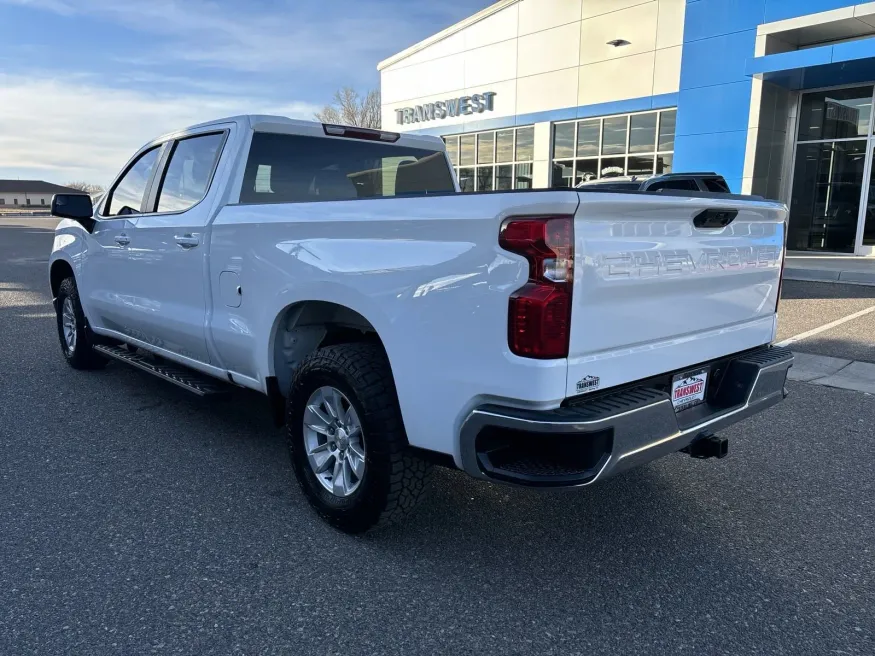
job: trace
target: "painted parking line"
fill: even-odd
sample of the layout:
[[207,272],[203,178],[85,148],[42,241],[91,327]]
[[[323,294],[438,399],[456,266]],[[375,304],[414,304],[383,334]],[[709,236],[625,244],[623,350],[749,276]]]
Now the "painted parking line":
[[785,347],[793,344],[810,337],[829,330],[845,323],[869,314],[875,311],[875,305],[869,307],[849,315],[813,329],[796,335],[777,343],[776,346]]

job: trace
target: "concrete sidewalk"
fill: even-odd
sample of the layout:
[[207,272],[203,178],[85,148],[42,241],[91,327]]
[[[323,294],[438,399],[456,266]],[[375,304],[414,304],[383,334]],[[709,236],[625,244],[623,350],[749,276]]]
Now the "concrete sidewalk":
[[875,364],[812,354],[798,352],[794,352],[794,363],[789,372],[789,379],[797,381],[875,394]]
[[790,251],[787,256],[785,267],[785,278],[790,280],[851,283],[875,286],[875,257],[861,257],[838,255],[826,255],[795,252]]

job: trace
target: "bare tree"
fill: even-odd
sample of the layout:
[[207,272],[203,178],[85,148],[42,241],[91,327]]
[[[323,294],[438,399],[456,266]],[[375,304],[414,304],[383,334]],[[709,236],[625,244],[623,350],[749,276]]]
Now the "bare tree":
[[345,87],[335,93],[333,103],[325,106],[322,111],[316,113],[315,116],[320,122],[370,128],[381,128],[381,98],[379,90],[371,90],[363,97],[356,91],[349,87]]
[[64,186],[86,193],[92,196],[103,193],[105,189],[102,185],[89,183],[81,181],[75,181],[64,184]]

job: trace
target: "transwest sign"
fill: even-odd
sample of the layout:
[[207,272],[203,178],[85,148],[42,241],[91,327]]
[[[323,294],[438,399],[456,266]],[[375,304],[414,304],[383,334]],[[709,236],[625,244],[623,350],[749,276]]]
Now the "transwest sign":
[[398,124],[408,124],[443,119],[494,110],[494,99],[497,94],[493,91],[450,99],[395,110]]

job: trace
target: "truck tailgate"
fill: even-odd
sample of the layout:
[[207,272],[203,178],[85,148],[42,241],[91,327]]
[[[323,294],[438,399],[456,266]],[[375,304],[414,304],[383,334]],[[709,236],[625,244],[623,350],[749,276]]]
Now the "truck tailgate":
[[[786,207],[778,203],[750,200],[633,194],[581,193],[575,220],[575,274],[567,392],[570,397],[685,368],[773,341],[775,331],[777,301],[783,257]],[[710,227],[734,216],[729,225]]]

